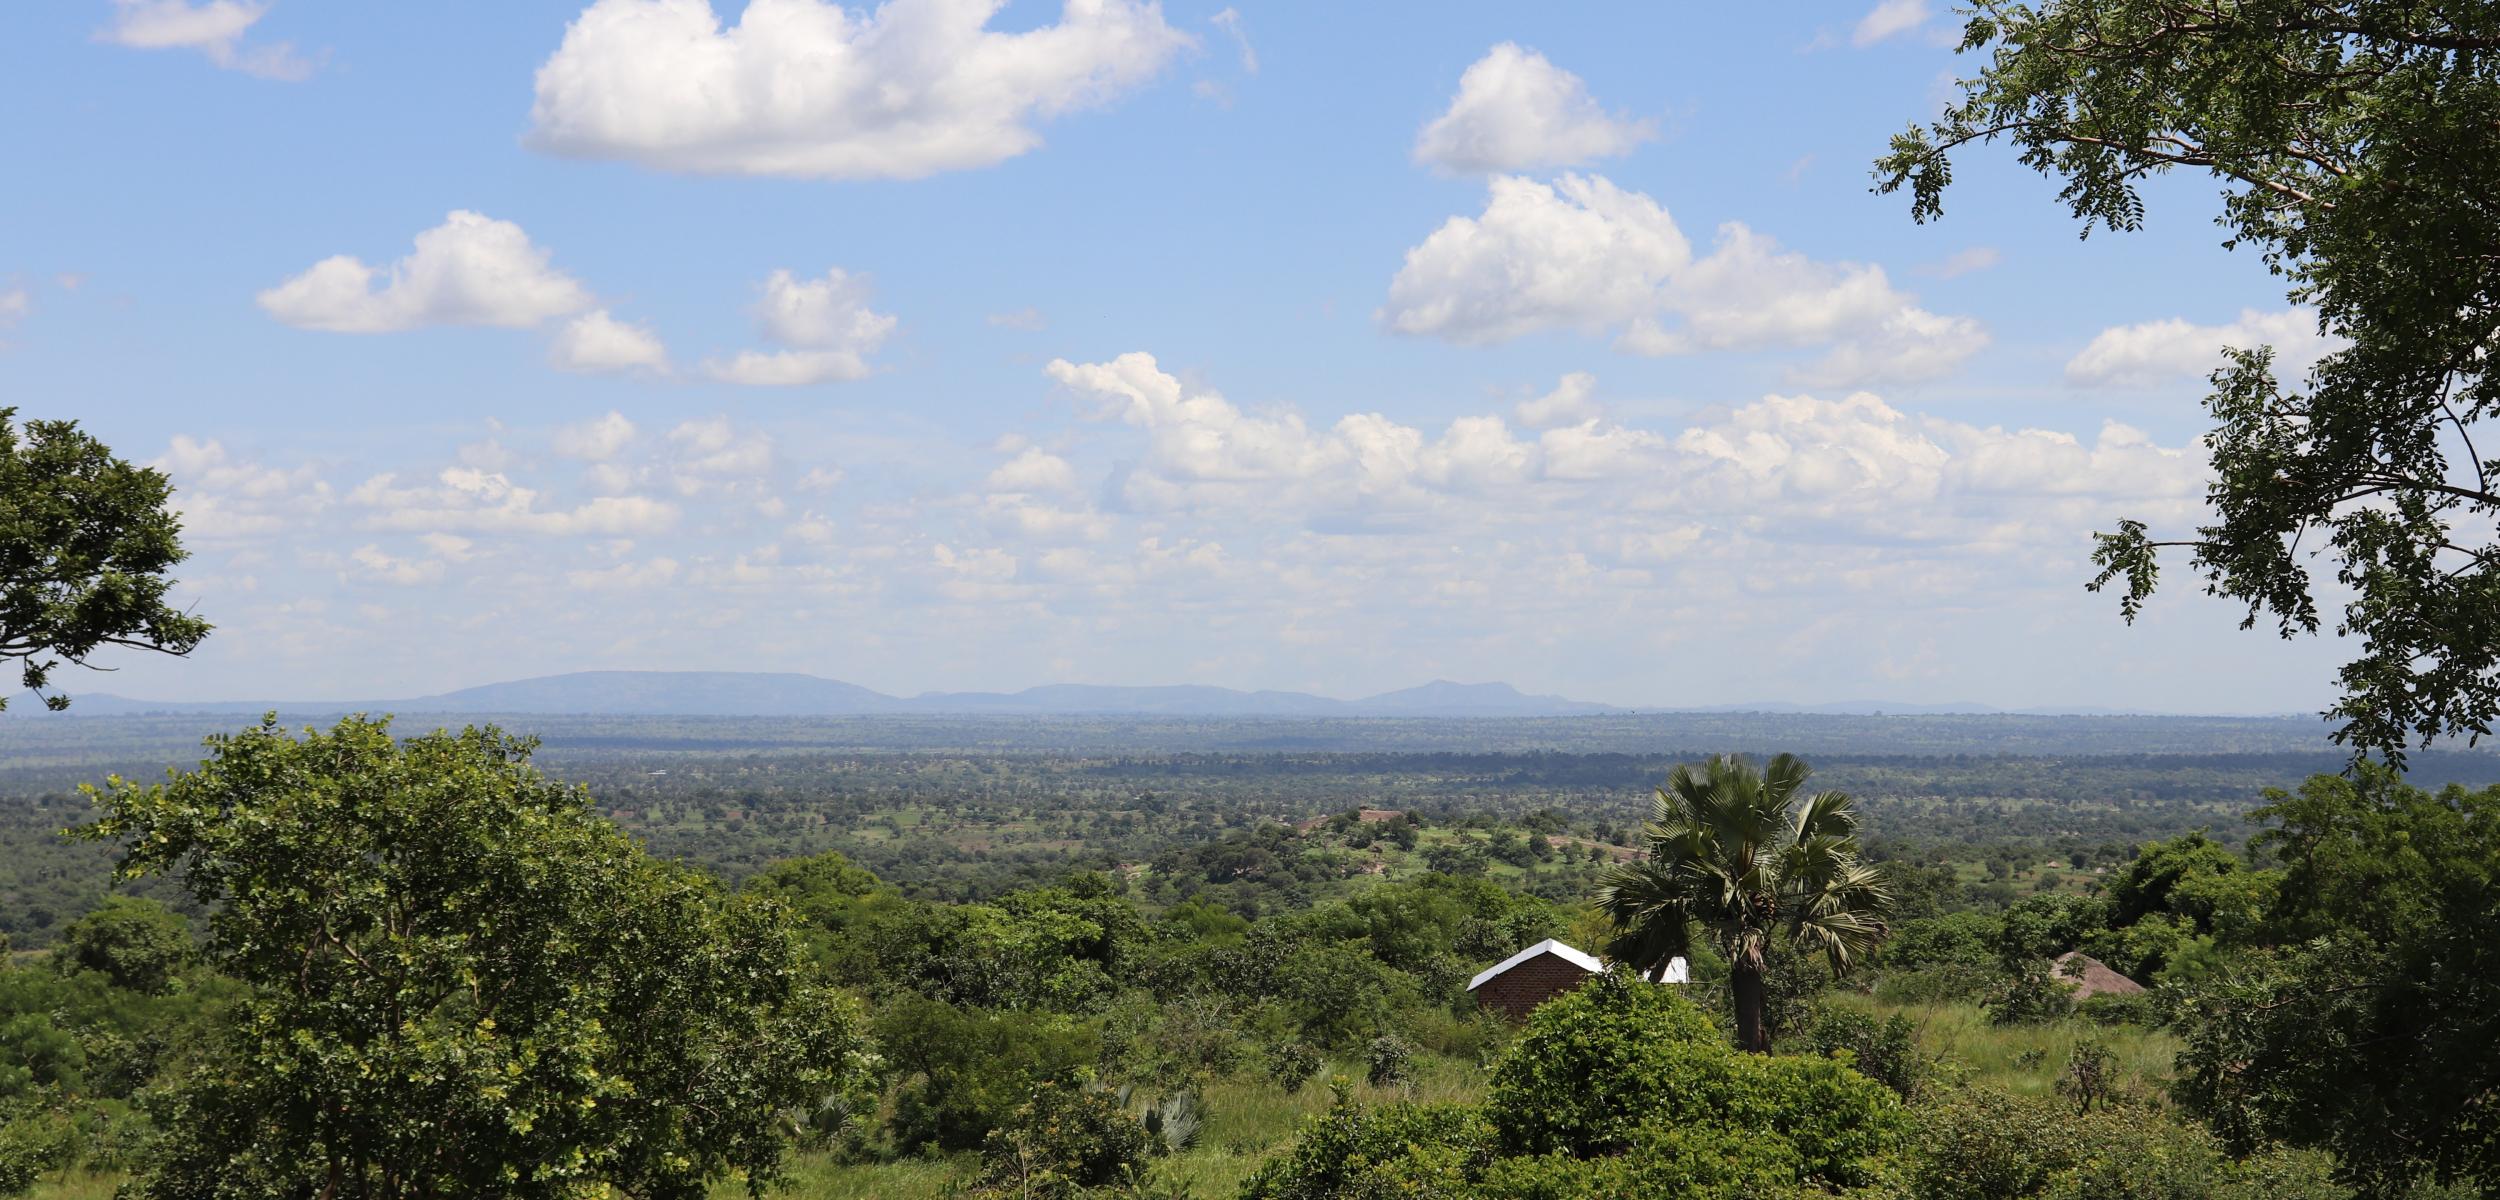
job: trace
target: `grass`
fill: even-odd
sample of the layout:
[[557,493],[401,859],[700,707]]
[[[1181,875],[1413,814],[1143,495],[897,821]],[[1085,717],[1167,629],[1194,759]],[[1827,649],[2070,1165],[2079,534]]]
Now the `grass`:
[[[1415,1080],[1407,1087],[1376,1088],[1362,1082],[1360,1065],[1334,1061],[1304,1087],[1289,1095],[1262,1080],[1242,1075],[1211,1083],[1205,1090],[1206,1123],[1198,1146],[1160,1162],[1160,1177],[1183,1185],[1192,1196],[1215,1200],[1231,1196],[1266,1157],[1294,1135],[1307,1118],[1325,1111],[1332,1099],[1327,1080],[1333,1075],[1352,1079],[1355,1097],[1369,1105],[1403,1099],[1434,1103],[1481,1101],[1487,1083],[1483,1068],[1453,1059],[1418,1055]],[[794,1162],[790,1188],[781,1194],[795,1200],[877,1197],[881,1200],[935,1200],[976,1179],[980,1167],[975,1157],[902,1159],[890,1162],[842,1164],[816,1154]],[[725,1186],[715,1192],[716,1200],[731,1200],[744,1194],[738,1186]]]
[[2029,1096],[2050,1095],[2078,1045],[2095,1040],[2110,1051],[2124,1088],[2137,1095],[2157,1096],[2169,1082],[2181,1041],[2171,1033],[2131,1026],[2100,1026],[2073,1017],[2042,1025],[1994,1026],[1979,1005],[1969,1002],[1888,1004],[1863,996],[1835,995],[1827,1003],[1858,1008],[1880,1018],[1904,1015],[1914,1024],[1922,1049],[1945,1060],[1947,1072],[1960,1072],[1966,1080]]

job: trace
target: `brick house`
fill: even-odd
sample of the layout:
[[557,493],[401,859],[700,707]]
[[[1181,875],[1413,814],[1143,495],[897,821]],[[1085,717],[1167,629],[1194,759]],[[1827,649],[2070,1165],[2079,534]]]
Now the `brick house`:
[[[1523,1021],[1540,1003],[1575,988],[1588,977],[1606,970],[1605,962],[1556,939],[1547,939],[1523,950],[1472,978],[1467,988],[1481,1008],[1497,1011],[1513,1022]],[[1690,976],[1684,959],[1674,959],[1657,982],[1686,983]]]

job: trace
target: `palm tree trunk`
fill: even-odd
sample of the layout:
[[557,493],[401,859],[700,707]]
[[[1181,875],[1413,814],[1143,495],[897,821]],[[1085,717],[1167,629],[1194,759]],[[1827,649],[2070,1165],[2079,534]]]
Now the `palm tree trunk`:
[[1771,1045],[1764,1017],[1766,993],[1764,956],[1760,948],[1745,948],[1735,955],[1731,967],[1731,980],[1737,1027],[1737,1043],[1740,1050],[1768,1055]]

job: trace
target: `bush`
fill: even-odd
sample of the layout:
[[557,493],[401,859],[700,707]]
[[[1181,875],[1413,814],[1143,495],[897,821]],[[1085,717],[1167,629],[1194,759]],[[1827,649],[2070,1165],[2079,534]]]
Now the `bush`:
[[1465,1106],[1400,1103],[1369,1109],[1353,1101],[1350,1088],[1339,1081],[1331,1110],[1308,1121],[1290,1147],[1258,1168],[1242,1185],[1239,1200],[1326,1200],[1337,1197],[1399,1197],[1414,1200],[1460,1200],[1480,1194],[1472,1182],[1492,1159],[1492,1134],[1479,1110]]
[[1384,1035],[1373,1039],[1367,1050],[1367,1079],[1375,1088],[1407,1083],[1411,1076],[1412,1050],[1396,1036]]
[[1795,1195],[1803,1166],[1793,1145],[1726,1128],[1649,1126],[1637,1132],[1631,1148],[1621,1155],[1588,1161],[1559,1154],[1497,1160],[1487,1169],[1477,1195],[1490,1200],[1612,1200],[1636,1196],[1674,1197],[1678,1200],[1750,1200]]
[[879,1015],[876,1034],[900,1084],[891,1124],[896,1147],[907,1150],[931,1147],[952,1150],[977,1149],[1028,1100],[1037,1082],[1066,1078],[1098,1061],[1099,1039],[1092,1027],[1053,1013],[971,1011],[938,1001],[904,996]]
[[2172,1121],[2145,1107],[2115,1107],[2082,1114],[2050,1101],[2024,1099],[1982,1087],[1951,1094],[1921,1110],[1904,1181],[1910,1193],[1924,1200],[2322,1200],[2350,1195],[2331,1181],[2323,1157],[2266,1153],[2243,1162],[2232,1160],[2206,1130]]
[[1877,976],[1872,992],[1877,999],[1887,1004],[1902,1005],[1958,1002],[1983,993],[1997,978],[1997,969],[1993,966],[1947,965],[1908,970],[1886,970]]
[[1871,1162],[1893,1143],[1903,1122],[1898,1099],[1883,1086],[1831,1060],[1740,1055],[1693,1005],[1666,989],[1612,971],[1537,1009],[1525,1034],[1496,1068],[1485,1108],[1505,1153],[1516,1156],[1568,1155],[1585,1159],[1634,1151],[1648,1127],[1725,1129],[1754,1139],[1789,1144],[1798,1161],[1797,1180],[1853,1187],[1867,1182]]
[[1268,1079],[1289,1095],[1296,1093],[1321,1069],[1322,1061],[1318,1052],[1307,1043],[1296,1040],[1278,1044],[1269,1050],[1266,1069]]
[[989,1132],[983,1143],[984,1171],[981,1192],[1025,1199],[1069,1196],[1130,1177],[1157,1150],[1158,1142],[1139,1121],[1131,1118],[1113,1094],[1092,1085],[1089,1079],[1041,1082],[1001,1126]]
[[1880,1021],[1871,1015],[1851,1009],[1831,1008],[1819,1012],[1804,1034],[1804,1043],[1811,1053],[1828,1057],[1846,1051],[1850,1056],[1849,1062],[1858,1072],[1887,1086],[1904,1099],[1916,1097],[1928,1072],[1928,1064],[1917,1048],[1914,1025],[1901,1014]]
[[1939,917],[1906,920],[1900,923],[1879,951],[1878,965],[1887,970],[1913,970],[1938,967],[1988,968],[2000,961],[1997,946],[2001,936],[2003,921],[1992,915],[1965,910]]
[[2028,962],[2000,976],[1990,987],[1982,1002],[1991,1022],[1998,1025],[2039,1024],[2062,1018],[2072,1012],[2075,1004],[2072,985],[2052,974],[2045,962]]
[[2105,1026],[2134,1026],[2153,1029],[2162,1023],[2161,1002],[2153,992],[2124,995],[2102,994],[2085,998],[2075,1005],[2074,1014],[2095,1024]]
[[173,976],[191,957],[194,943],[186,919],[154,900],[128,896],[110,896],[103,904],[63,929],[53,961],[64,969],[87,969],[102,972],[118,987],[159,995],[170,988]]

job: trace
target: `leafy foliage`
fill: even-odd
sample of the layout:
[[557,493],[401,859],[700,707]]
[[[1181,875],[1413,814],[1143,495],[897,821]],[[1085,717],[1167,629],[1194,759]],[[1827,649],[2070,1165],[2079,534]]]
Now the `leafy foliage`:
[[1006,1122],[988,1134],[984,1144],[984,1193],[1027,1200],[1054,1200],[1130,1177],[1156,1150],[1158,1144],[1138,1120],[1132,1118],[1113,1094],[1081,1079],[1040,1082]]
[[[0,408],[0,659],[18,660],[21,685],[40,694],[50,685],[50,673],[63,662],[83,666],[99,648],[123,647],[185,655],[210,633],[211,625],[165,603],[172,581],[165,573],[185,559],[178,518],[168,504],[172,489],[164,473],[123,461],[71,421],[35,420],[18,427],[14,408]],[[55,711],[68,707],[68,697],[53,693],[44,700]]]
[[2278,1141],[2333,1150],[2349,1179],[2373,1195],[2399,1194],[2417,1178],[2500,1180],[2500,1128],[2488,1111],[2500,1079],[2500,790],[2423,792],[2382,769],[2366,768],[2355,778],[2318,777],[2260,812],[2276,825],[2262,840],[2284,862],[2284,880],[2267,920],[2285,943],[2277,955],[2242,959],[2189,993],[2180,1018],[2190,1043],[2181,1060],[2180,1096],[2237,1149]]
[[530,744],[488,728],[395,741],[383,722],[350,718],[329,731],[292,736],[271,721],[237,736],[213,738],[201,768],[151,788],[116,780],[94,795],[104,814],[84,835],[123,843],[125,873],[178,873],[199,901],[214,905],[208,951],[217,968],[252,987],[212,1063],[185,1075],[166,1098],[141,1193],[171,1199],[351,1188],[363,1195],[477,1194],[698,1196],[734,1169],[759,1186],[775,1177],[786,1146],[778,1114],[866,1080],[857,1009],[805,981],[783,909],[766,901],[728,898],[702,876],[653,861],[590,810],[583,793],[546,781],[528,763]]
[[2158,582],[2158,548],[2184,545],[2209,591],[2247,604],[2249,625],[2268,619],[2286,636],[2321,628],[2309,554],[2327,555],[2348,598],[2336,627],[2359,648],[2342,670],[2341,734],[2357,748],[2399,757],[2410,740],[2487,734],[2500,710],[2500,545],[2490,534],[2500,503],[2500,458],[2484,457],[2474,435],[2500,412],[2500,386],[2487,351],[2500,332],[2499,213],[2488,201],[2500,181],[2500,16],[2484,5],[2434,5],[2405,0],[2247,0],[2227,5],[2185,5],[2166,0],[1978,0],[1961,46],[1988,62],[1938,122],[1900,134],[1878,166],[1878,190],[1909,188],[1918,220],[1939,216],[1955,148],[2005,137],[2027,166],[2064,182],[2060,197],[2088,228],[2137,229],[2145,217],[2139,181],[2177,168],[2204,172],[2221,181],[2229,245],[2251,244],[2341,343],[2303,380],[2279,380],[2271,347],[2233,347],[2212,375],[2213,522],[2182,541],[2159,541],[2132,519],[2099,538],[2097,588],[2123,579],[2122,611],[2131,621]]
[[1865,958],[1884,938],[1891,891],[1881,870],[1860,860],[1855,803],[1844,792],[1824,791],[1798,800],[1810,769],[1794,755],[1779,754],[1758,770],[1731,756],[1716,756],[1699,766],[1680,764],[1660,789],[1650,822],[1642,831],[1647,857],[1612,868],[1605,876],[1597,902],[1618,931],[1608,952],[1640,972],[1653,973],[1692,951],[1695,928],[1705,929],[1729,963],[1741,1047],[1766,1053],[1772,1042],[1763,1017],[1767,944],[1776,937],[1823,954],[1836,974]]
[[176,972],[193,954],[193,938],[187,921],[158,902],[141,898],[116,896],[66,928],[53,960],[64,968],[100,971],[118,987],[145,993],[161,993],[170,986]]

